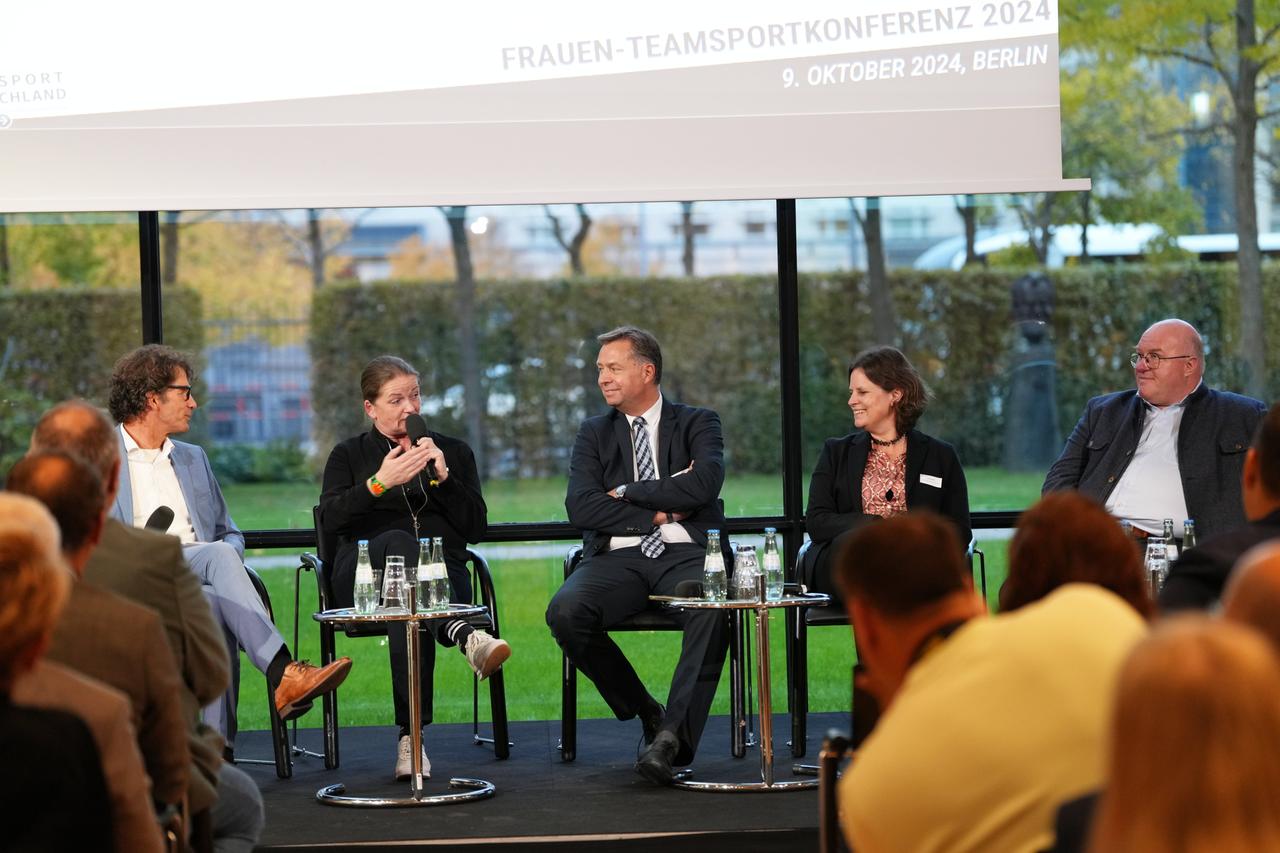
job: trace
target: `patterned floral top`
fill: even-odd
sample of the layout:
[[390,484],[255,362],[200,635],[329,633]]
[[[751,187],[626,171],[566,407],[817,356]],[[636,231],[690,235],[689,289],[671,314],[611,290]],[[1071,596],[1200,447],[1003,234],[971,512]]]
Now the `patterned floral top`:
[[905,453],[894,459],[887,450],[871,445],[862,481],[862,510],[864,514],[888,517],[906,513],[905,467],[906,457]]

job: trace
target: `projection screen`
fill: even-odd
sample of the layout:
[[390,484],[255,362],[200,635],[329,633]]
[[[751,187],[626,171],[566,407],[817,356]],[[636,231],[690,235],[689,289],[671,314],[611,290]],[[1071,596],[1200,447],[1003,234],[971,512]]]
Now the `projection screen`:
[[45,0],[7,9],[0,33],[0,211],[152,210],[737,199],[1070,190],[1088,185],[1062,178],[1058,86],[1057,6],[1055,0],[793,0],[787,3],[650,0],[644,3],[550,2],[427,3],[363,0],[88,3]]

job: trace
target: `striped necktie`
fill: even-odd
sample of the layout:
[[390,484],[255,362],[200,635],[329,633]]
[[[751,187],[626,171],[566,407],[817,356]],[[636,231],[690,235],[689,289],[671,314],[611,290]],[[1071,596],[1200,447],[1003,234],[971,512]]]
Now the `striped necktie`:
[[[657,479],[646,423],[644,417],[637,417],[633,422],[633,441],[639,481],[644,481]],[[640,545],[642,553],[648,558],[656,558],[664,552],[665,546],[662,541],[660,528],[656,526],[642,538]]]

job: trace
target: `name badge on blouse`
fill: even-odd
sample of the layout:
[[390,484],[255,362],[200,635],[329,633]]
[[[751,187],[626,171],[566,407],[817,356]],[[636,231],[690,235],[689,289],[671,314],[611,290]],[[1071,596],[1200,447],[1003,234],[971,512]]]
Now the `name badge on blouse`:
[[919,480],[922,484],[937,488],[942,488],[942,479],[936,476],[924,474],[920,474]]

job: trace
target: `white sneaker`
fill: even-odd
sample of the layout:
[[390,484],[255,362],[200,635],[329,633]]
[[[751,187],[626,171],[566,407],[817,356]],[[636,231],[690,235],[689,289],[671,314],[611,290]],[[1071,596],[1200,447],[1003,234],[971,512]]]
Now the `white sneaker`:
[[[398,755],[395,767],[395,779],[399,781],[408,780],[412,774],[411,739],[409,735],[399,737]],[[425,743],[421,747],[422,775],[424,779],[430,779],[430,763],[425,750]]]
[[469,665],[482,680],[495,673],[511,655],[511,649],[506,641],[493,637],[483,630],[475,630],[467,639],[464,651]]

